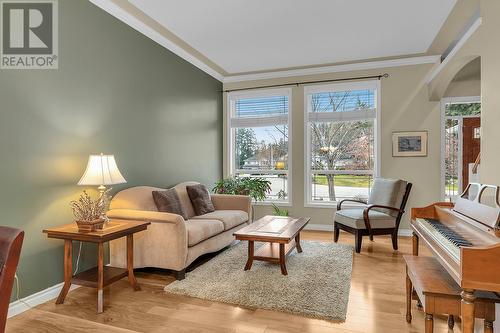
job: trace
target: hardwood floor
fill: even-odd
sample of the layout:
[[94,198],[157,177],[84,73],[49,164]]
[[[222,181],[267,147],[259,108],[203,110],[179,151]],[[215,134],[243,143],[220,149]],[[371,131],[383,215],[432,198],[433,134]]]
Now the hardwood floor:
[[[392,251],[390,236],[379,236],[371,243],[367,238],[364,242],[361,254],[355,254],[352,280],[346,323],[336,323],[265,310],[253,310],[230,305],[181,296],[166,294],[163,290],[164,285],[174,281],[173,277],[162,273],[136,273],[143,291],[134,292],[125,278],[105,289],[105,302],[104,313],[96,314],[96,290],[82,287],[69,293],[64,305],[55,305],[55,301],[48,302],[8,320],[7,325],[7,332],[155,332],[231,332],[280,333],[285,332],[298,333],[307,332],[312,333],[337,332],[341,333],[370,332],[398,333],[403,332],[424,332],[423,313],[413,305],[413,323],[407,324],[405,320],[405,270],[402,255],[411,253],[411,238],[400,237],[399,251]],[[303,240],[333,241],[333,234],[328,232],[316,232],[306,231],[301,234]],[[435,321],[435,332],[448,332],[445,317],[437,317]],[[341,233],[339,242],[353,244],[354,240],[350,234]],[[454,332],[460,332],[460,322],[457,322]],[[421,246],[421,255],[427,255],[426,251]]]

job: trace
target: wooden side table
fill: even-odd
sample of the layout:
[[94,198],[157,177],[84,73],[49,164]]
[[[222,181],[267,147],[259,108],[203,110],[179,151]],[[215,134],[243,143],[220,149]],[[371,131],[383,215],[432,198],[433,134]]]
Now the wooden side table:
[[[134,290],[140,290],[134,275],[133,266],[133,234],[145,230],[150,223],[146,222],[122,220],[110,220],[103,229],[91,232],[79,232],[76,223],[69,224],[58,227],[43,230],[47,235],[48,238],[64,239],[64,285],[57,299],[56,304],[63,304],[72,283],[75,284],[90,287],[97,288],[98,293],[97,302],[97,313],[103,313],[103,288],[127,276],[130,283]],[[98,244],[98,255],[97,266],[88,270],[84,271],[73,276],[72,259],[72,241],[80,241],[94,243]],[[108,266],[104,266],[104,243],[122,237],[127,237],[127,269]]]

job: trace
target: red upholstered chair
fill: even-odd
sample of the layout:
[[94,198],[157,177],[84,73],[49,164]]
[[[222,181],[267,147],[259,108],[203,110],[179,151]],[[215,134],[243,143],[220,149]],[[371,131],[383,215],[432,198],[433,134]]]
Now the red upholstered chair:
[[18,229],[0,226],[0,332],[4,332],[6,323],[13,283],[19,260],[22,245],[24,236],[24,231]]

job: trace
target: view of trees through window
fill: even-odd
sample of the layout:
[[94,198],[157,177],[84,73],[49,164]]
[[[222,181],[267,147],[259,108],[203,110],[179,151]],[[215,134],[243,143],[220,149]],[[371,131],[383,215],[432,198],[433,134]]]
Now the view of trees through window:
[[[319,93],[311,94],[309,104],[310,159],[311,167],[311,202],[332,202],[341,200],[346,198],[367,199],[373,179],[374,161],[374,147],[375,101],[374,90],[353,90],[347,91]],[[316,118],[310,113],[331,114],[331,116]]]
[[236,99],[232,106],[232,124],[233,148],[234,174],[240,177],[259,177],[271,181],[271,192],[266,199],[270,200],[287,201],[289,197],[288,188],[288,154],[289,150],[288,119],[288,96],[278,95]]

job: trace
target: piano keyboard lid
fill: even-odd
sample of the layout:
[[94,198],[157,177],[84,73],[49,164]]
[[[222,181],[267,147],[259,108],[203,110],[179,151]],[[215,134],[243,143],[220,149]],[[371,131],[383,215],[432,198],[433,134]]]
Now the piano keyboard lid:
[[478,222],[491,228],[496,229],[499,227],[500,219],[499,186],[474,183],[470,183],[462,194],[457,199],[453,211],[470,218]]

